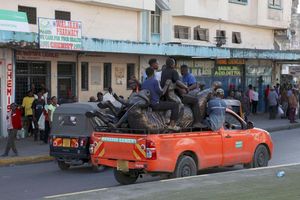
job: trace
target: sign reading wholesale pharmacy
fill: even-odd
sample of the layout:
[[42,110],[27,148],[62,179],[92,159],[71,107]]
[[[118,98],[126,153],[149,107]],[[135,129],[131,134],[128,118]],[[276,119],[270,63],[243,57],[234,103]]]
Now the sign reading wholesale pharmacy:
[[39,40],[40,48],[49,49],[72,50],[81,50],[82,48],[82,33],[81,29],[82,27],[81,22],[75,21],[71,21],[59,20],[43,18],[39,18]]
[[0,8],[0,30],[10,31],[25,32],[29,32],[29,27],[26,13],[7,10],[1,10]]

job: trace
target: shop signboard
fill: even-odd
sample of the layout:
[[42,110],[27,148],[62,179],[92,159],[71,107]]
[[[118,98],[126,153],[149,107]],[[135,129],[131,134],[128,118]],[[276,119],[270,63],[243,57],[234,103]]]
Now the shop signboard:
[[0,30],[12,31],[21,32],[29,32],[29,26],[26,13],[22,12],[11,11],[9,10],[4,10],[0,9]]
[[217,60],[216,65],[215,71],[214,72],[214,76],[218,77],[223,76],[242,76],[242,67],[245,63],[244,60],[236,59],[223,59],[221,60]]
[[14,102],[12,102],[13,88],[13,66],[10,62],[8,65],[7,63],[6,72],[6,90],[7,106],[7,112],[10,112],[10,104]]
[[77,21],[73,21],[59,20],[43,18],[39,18],[39,40],[40,48],[43,49],[49,49],[72,50],[82,50],[82,26],[81,22]]

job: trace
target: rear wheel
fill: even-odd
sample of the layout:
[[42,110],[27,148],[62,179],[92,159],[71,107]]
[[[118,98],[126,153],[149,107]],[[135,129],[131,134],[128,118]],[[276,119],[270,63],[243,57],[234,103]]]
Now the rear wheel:
[[174,174],[174,177],[177,178],[182,177],[193,176],[197,175],[197,167],[195,162],[194,159],[189,156],[184,156],[182,157],[181,157],[177,164]]
[[244,165],[245,168],[253,168],[264,167],[268,166],[268,164],[270,157],[268,150],[265,145],[259,145],[256,149],[254,154],[253,157],[252,162]]
[[121,184],[123,185],[134,184],[136,181],[138,177],[138,173],[137,173],[134,171],[125,172],[119,171],[116,169],[114,169],[114,176],[117,181]]
[[58,167],[62,170],[64,171],[69,169],[70,168],[70,164],[68,164],[63,161],[58,161]]

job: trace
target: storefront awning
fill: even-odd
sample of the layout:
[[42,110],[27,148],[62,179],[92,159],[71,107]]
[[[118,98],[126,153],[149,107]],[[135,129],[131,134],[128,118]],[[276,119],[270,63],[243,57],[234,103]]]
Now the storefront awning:
[[23,32],[29,32],[29,26],[26,13],[7,10],[1,10],[0,8],[0,30],[10,31]]
[[164,11],[169,10],[170,10],[169,1],[167,0],[156,0],[156,4],[159,8],[159,9]]

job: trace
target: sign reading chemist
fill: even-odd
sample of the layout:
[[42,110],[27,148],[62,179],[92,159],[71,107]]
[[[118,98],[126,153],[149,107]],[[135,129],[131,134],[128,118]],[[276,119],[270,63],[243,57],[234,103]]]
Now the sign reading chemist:
[[40,48],[49,49],[75,50],[82,50],[82,33],[81,29],[82,27],[81,22],[75,21],[57,20],[53,19],[39,18],[39,40]]

